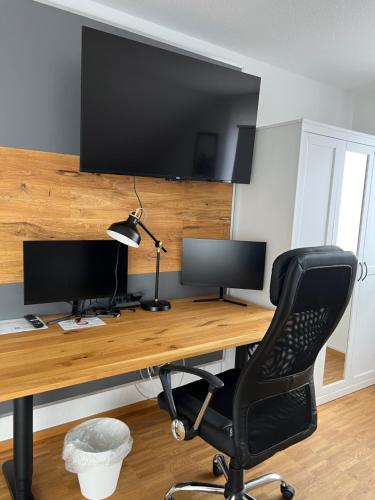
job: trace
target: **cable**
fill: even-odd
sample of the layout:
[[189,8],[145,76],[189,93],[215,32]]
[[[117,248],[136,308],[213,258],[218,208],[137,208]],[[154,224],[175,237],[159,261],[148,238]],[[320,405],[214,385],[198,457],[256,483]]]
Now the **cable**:
[[[150,369],[151,368],[147,367],[147,371],[149,380],[143,376],[142,370],[139,370],[140,377],[143,382],[151,382],[152,385],[155,393],[155,385],[153,379],[151,375]],[[147,400],[151,400],[156,401],[156,397],[145,394],[139,387],[137,382],[135,382],[134,385],[136,390],[141,396]]]
[[142,202],[136,188],[136,176],[133,176],[133,189],[136,196],[138,200],[138,201],[141,211],[140,219],[142,218],[144,209],[143,208]]
[[[138,370],[141,377],[142,382],[146,382],[151,383],[154,392],[158,392],[160,390],[159,389],[155,384],[149,367],[145,368],[147,369],[148,379],[143,376],[142,370]],[[145,394],[139,387],[138,383],[136,382],[135,381],[134,385],[137,392],[144,398],[148,400],[151,400],[156,401],[156,397]],[[184,371],[183,373],[182,371],[180,380],[178,384],[175,388],[180,387],[182,384],[185,375]],[[183,358],[182,362],[183,366],[186,366],[185,361]]]
[[[183,372],[182,371],[181,376],[179,383],[177,387],[181,387],[185,374],[185,372]],[[183,358],[182,362],[183,366],[187,366],[185,365],[185,361]]]
[[156,401],[157,398],[156,397],[152,397],[143,393],[140,388],[139,388],[137,383],[135,383],[134,386],[136,390],[144,399],[149,400]]

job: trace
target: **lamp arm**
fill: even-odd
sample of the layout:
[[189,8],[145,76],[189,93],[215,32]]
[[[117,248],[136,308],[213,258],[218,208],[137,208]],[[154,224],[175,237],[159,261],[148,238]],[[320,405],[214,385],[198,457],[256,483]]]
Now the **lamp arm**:
[[[138,223],[142,228],[150,237],[155,243],[155,244],[158,248],[160,245],[161,242],[153,235],[143,223],[140,219],[138,219]],[[164,246],[159,247],[161,248],[166,254],[167,251]]]

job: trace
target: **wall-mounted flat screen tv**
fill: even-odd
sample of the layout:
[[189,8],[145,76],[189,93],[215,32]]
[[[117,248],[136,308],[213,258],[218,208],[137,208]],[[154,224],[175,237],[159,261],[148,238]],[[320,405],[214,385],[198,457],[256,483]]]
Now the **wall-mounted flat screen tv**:
[[81,153],[81,171],[89,172],[158,177],[185,180],[205,180],[238,183],[249,183],[250,179],[260,85],[260,78],[229,67],[100,31],[84,27],[82,37]]

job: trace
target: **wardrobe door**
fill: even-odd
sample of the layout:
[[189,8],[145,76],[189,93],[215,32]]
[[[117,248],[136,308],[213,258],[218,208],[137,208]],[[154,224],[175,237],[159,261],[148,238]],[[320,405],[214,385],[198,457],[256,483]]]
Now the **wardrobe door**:
[[[346,143],[346,148],[344,162],[338,168],[335,174],[336,195],[331,204],[330,211],[330,219],[327,234],[327,243],[337,245],[345,250],[349,250],[356,254],[359,259],[361,259],[364,237],[364,231],[366,224],[369,179],[371,178],[371,166],[373,154],[372,149],[365,146],[350,143]],[[348,354],[350,345],[349,334],[354,331],[355,325],[353,320],[356,310],[356,300],[359,285],[356,284],[353,296],[341,320],[326,345],[324,367],[323,386],[349,379],[349,371]]]
[[344,162],[345,148],[345,142],[340,140],[311,133],[304,133],[301,148],[302,154],[297,186],[293,227],[292,247],[318,246],[326,244],[329,221],[329,216],[333,200],[335,200],[337,183],[334,179]]
[[364,232],[362,240],[363,251],[360,257],[360,269],[362,266],[362,272],[358,285],[358,297],[355,306],[355,317],[353,322],[352,345],[352,358],[351,373],[353,377],[353,384],[361,383],[375,378],[375,186],[374,163],[374,154],[370,158],[371,164],[368,174],[367,186],[368,202],[368,209],[365,214],[365,221],[363,221]]

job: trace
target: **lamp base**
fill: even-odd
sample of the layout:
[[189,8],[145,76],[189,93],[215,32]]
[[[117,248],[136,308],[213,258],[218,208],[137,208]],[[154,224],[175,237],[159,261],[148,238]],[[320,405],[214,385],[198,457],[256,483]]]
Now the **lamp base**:
[[164,300],[157,300],[153,299],[151,300],[146,300],[141,302],[140,304],[142,309],[153,312],[162,311],[166,311],[170,309],[171,305],[168,301]]

